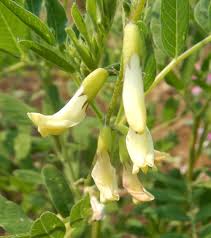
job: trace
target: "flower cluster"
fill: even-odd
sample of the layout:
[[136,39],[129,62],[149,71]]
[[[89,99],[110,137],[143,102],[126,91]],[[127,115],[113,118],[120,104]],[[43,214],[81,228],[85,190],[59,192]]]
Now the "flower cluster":
[[[149,167],[153,168],[154,164],[155,156],[158,156],[160,160],[167,155],[154,150],[153,141],[149,130],[146,125],[146,113],[145,100],[140,57],[141,56],[140,47],[140,38],[138,26],[132,23],[128,23],[124,29],[123,50],[123,81],[122,100],[126,119],[129,127],[126,135],[119,137],[119,156],[123,167],[122,178],[122,184],[124,188],[132,197],[134,202],[145,202],[154,200],[154,196],[144,188],[138,177],[138,173],[141,169],[145,174]],[[85,78],[80,87],[75,94],[63,108],[53,115],[43,115],[39,113],[28,113],[29,117],[38,128],[38,130],[42,136],[55,135],[59,135],[67,129],[80,123],[84,118],[86,114],[86,110],[90,102],[96,95],[102,86],[108,76],[108,72],[104,69],[100,68],[92,72]],[[93,211],[93,220],[100,220],[103,216],[103,207],[102,203],[109,201],[119,201],[118,178],[116,171],[111,162],[110,154],[112,143],[112,135],[110,126],[106,126],[101,129],[98,139],[98,144],[95,159],[95,164],[92,170],[91,175],[100,193],[100,204],[98,201],[96,197],[91,197],[91,204]]]

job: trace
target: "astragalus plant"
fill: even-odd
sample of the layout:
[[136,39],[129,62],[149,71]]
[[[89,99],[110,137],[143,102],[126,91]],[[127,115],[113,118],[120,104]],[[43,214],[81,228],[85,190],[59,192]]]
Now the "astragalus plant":
[[[1,76],[3,80],[14,74],[21,78],[35,71],[40,84],[39,92],[35,91],[22,102],[8,93],[0,92],[0,151],[0,188],[2,192],[0,199],[0,224],[6,237],[33,238],[51,238],[90,237],[94,238],[113,237],[134,237],[171,238],[178,237],[209,238],[211,233],[210,217],[211,199],[202,203],[202,196],[211,196],[211,174],[209,169],[195,167],[206,145],[210,127],[211,86],[210,81],[211,4],[210,0],[88,0],[84,1],[34,0],[0,0],[0,26]],[[164,141],[164,147],[153,140],[153,132],[158,128],[168,132],[174,122],[183,118],[188,121],[193,130],[189,134],[190,148],[185,148],[189,154],[183,161],[184,169],[163,170],[162,166],[178,159],[169,154],[168,140]],[[156,95],[161,88],[160,83],[164,80],[171,86],[185,106],[180,115],[176,115],[177,103],[172,97],[164,107],[165,113],[164,121],[160,123],[160,114],[154,116],[151,111],[152,105],[149,95]],[[26,80],[22,80],[21,85],[26,92]],[[152,120],[158,121],[157,126],[153,128]],[[71,91],[69,98],[63,95]],[[34,103],[38,97],[39,103]]]

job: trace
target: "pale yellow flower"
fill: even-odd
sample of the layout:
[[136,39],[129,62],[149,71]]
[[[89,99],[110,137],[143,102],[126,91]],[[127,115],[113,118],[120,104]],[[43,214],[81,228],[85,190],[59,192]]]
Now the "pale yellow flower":
[[154,150],[153,141],[150,133],[147,127],[142,134],[139,134],[134,131],[130,128],[126,137],[126,144],[128,152],[133,163],[133,171],[131,171],[135,174],[139,172],[139,168],[145,171],[148,167],[153,167],[154,165]]
[[123,89],[122,95],[125,114],[128,123],[130,127],[131,128],[136,132],[141,133],[145,130],[146,124],[146,110],[144,96],[144,89],[142,77],[142,73],[140,65],[140,61],[138,55],[134,54],[130,59],[127,64],[125,68],[124,76]]
[[75,94],[65,106],[59,111],[52,115],[45,115],[38,113],[27,113],[28,116],[38,128],[39,133],[44,137],[50,135],[58,135],[65,131],[65,130],[78,124],[83,120],[86,114],[86,110],[90,100],[94,98],[102,86],[108,75],[107,71],[101,68],[94,71],[86,77],[82,84]]
[[130,165],[126,164],[123,168],[123,173],[122,178],[123,186],[132,197],[134,202],[136,203],[139,202],[146,202],[154,200],[154,196],[145,189],[139,180],[136,174],[132,174],[132,169]]
[[118,188],[116,172],[115,168],[112,165],[110,161],[109,155],[107,151],[98,151],[96,155],[96,163],[92,171],[91,175],[96,185],[100,192],[100,201],[104,203],[104,202],[109,201],[119,200]]

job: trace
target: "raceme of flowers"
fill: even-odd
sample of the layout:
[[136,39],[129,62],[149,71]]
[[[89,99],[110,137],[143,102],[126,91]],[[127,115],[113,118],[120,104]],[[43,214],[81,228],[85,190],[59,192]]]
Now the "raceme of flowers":
[[[168,155],[154,150],[153,141],[149,130],[146,125],[146,112],[144,90],[142,75],[141,62],[140,33],[137,25],[129,22],[125,27],[124,31],[123,46],[123,82],[122,99],[125,115],[129,128],[126,136],[120,137],[119,152],[123,170],[122,175],[122,184],[124,189],[131,195],[134,202],[145,202],[154,200],[154,196],[145,189],[139,179],[138,174],[141,169],[145,174],[149,167],[153,168],[156,155],[160,161]],[[29,117],[38,128],[39,133],[43,136],[54,135],[59,135],[69,128],[74,126],[81,122],[85,117],[87,108],[91,100],[93,100],[103,85],[108,76],[108,72],[104,69],[100,68],[95,70],[86,77],[75,94],[64,107],[53,115],[43,115],[39,113],[28,113]],[[98,139],[98,144],[96,154],[94,159],[95,164],[92,170],[91,175],[100,193],[100,202],[95,198],[91,197],[91,203],[93,211],[93,220],[100,220],[103,216],[103,207],[102,203],[109,201],[117,201],[120,197],[118,187],[118,178],[116,170],[111,163],[112,159],[110,156],[112,141],[111,128],[105,126],[100,131]]]

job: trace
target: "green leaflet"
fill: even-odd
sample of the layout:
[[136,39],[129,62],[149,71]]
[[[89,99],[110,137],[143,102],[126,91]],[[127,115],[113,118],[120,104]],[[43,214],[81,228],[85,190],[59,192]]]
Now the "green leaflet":
[[150,29],[152,36],[153,42],[155,46],[154,49],[155,58],[158,65],[163,65],[166,57],[166,55],[162,41],[161,36],[161,18],[160,14],[161,4],[161,0],[157,0],[153,3],[151,19],[150,24]]
[[55,40],[54,36],[47,26],[36,16],[19,5],[15,2],[11,0],[1,0],[1,3],[5,6],[14,14],[24,23],[28,26],[42,38],[42,39],[51,44],[55,44]]
[[85,64],[89,69],[95,69],[96,67],[96,66],[93,62],[93,60],[88,50],[85,46],[86,45],[81,44],[77,38],[75,34],[75,33],[72,28],[67,28],[66,31],[69,36],[75,47],[78,52],[78,53]]
[[64,237],[66,230],[66,229],[62,221],[54,214],[50,212],[44,212],[32,225],[30,236],[32,238],[64,238]]
[[11,125],[24,126],[29,126],[31,125],[30,121],[27,116],[27,112],[32,111],[33,111],[33,108],[32,108],[20,100],[19,100],[13,96],[4,93],[0,93],[0,112],[4,115],[2,119],[2,121],[3,121]]
[[91,213],[91,208],[89,195],[86,195],[86,196],[77,202],[72,208],[70,214],[70,223],[72,227],[77,227],[81,225],[81,222],[89,217],[90,217]]
[[13,14],[3,5],[0,2],[0,50],[5,51],[17,57],[19,57],[21,53],[21,51],[17,43],[18,38],[19,39],[24,38],[27,36],[27,29],[25,25]]
[[73,196],[67,183],[61,172],[55,167],[51,165],[48,165],[43,168],[42,172],[43,180],[45,184],[48,191],[50,197],[54,205],[57,210],[62,216],[67,217],[69,214],[73,201]]
[[89,35],[88,33],[85,22],[76,4],[74,3],[72,6],[71,10],[71,14],[74,22],[79,32],[80,32],[89,44],[90,41]]
[[46,45],[40,44],[32,41],[24,40],[25,41],[20,41],[19,44],[23,47],[31,50],[48,61],[54,64],[65,71],[69,72],[73,72],[74,70],[74,69],[70,62],[68,62],[68,60],[64,58],[62,54],[59,52],[57,48],[50,47]]
[[34,14],[38,16],[39,16],[39,15],[41,8],[42,4],[42,0],[25,0],[25,4],[27,9],[28,10]]
[[206,33],[211,32],[211,1],[209,0],[199,0],[194,10],[194,16],[196,21],[199,25]]
[[91,18],[94,25],[97,26],[97,4],[96,0],[87,0],[86,3],[86,9],[88,14]]
[[177,90],[179,91],[183,89],[184,89],[184,82],[179,78],[177,76],[173,71],[171,71],[166,75],[165,80],[166,82]]
[[42,179],[40,173],[37,172],[33,170],[25,169],[18,169],[14,171],[14,176],[20,179],[21,180],[25,183],[27,183],[33,185],[38,185],[42,184]]
[[144,69],[144,91],[147,91],[155,79],[156,73],[156,61],[153,53],[147,58],[146,63]]
[[53,29],[57,40],[59,43],[63,43],[65,41],[66,37],[65,26],[66,28],[67,19],[65,11],[59,0],[45,0],[45,4],[47,12],[47,22],[49,27]]
[[8,200],[2,196],[0,196],[0,227],[3,227],[8,233],[13,234],[24,233],[29,231],[30,229],[31,224],[31,220],[29,219],[18,205]]
[[187,0],[162,0],[161,3],[161,29],[162,39],[163,45],[168,55],[172,57],[176,57],[181,53],[183,49],[185,44],[186,36],[188,30],[189,20],[189,1]]

